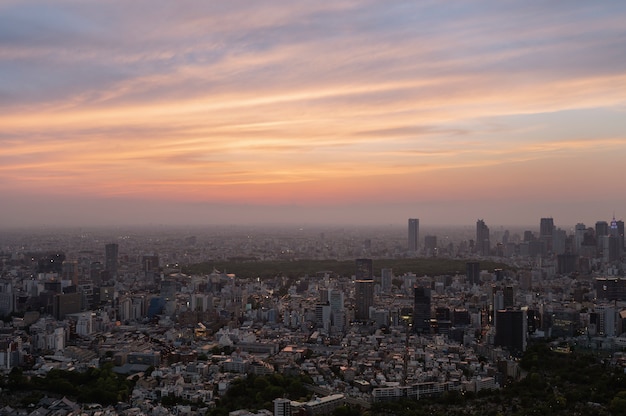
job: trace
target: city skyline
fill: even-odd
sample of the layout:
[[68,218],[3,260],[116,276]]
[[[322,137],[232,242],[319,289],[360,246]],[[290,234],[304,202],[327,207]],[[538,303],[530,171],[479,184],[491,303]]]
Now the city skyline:
[[400,2],[390,4],[344,1],[325,3],[245,2],[211,3],[135,1],[82,4],[71,1],[9,1],[0,5],[0,144],[1,228],[28,226],[71,226],[233,224],[405,224],[408,218],[419,218],[422,225],[471,225],[480,217],[490,226],[539,224],[539,218],[554,217],[556,226],[592,225],[597,221],[623,217],[626,195],[616,186],[626,150],[626,61],[621,40],[626,36],[626,3],[471,2],[454,4]]

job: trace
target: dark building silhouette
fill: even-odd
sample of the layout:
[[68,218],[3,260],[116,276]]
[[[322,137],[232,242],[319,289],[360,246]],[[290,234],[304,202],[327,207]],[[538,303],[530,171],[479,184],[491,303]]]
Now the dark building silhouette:
[[480,262],[466,262],[466,276],[467,282],[471,285],[480,285]]
[[597,221],[595,225],[595,233],[596,237],[609,235],[609,224],[605,221]]
[[365,258],[356,259],[356,271],[355,276],[356,280],[373,280],[373,264],[372,259]]
[[477,253],[484,256],[488,256],[490,253],[490,232],[488,227],[482,219],[479,219],[476,224],[476,249]]
[[419,334],[426,334],[430,333],[431,307],[431,290],[428,288],[417,286],[414,289],[414,299],[413,322],[413,331]]
[[369,320],[369,308],[374,305],[374,282],[371,278],[366,280],[355,280],[355,319],[361,321]]
[[578,267],[579,257],[577,254],[558,254],[557,257],[557,272],[560,274],[570,274],[578,271]]
[[542,255],[549,253],[551,253],[553,249],[552,245],[553,239],[553,233],[555,229],[554,225],[553,218],[541,218],[540,223],[540,231],[539,240],[544,242],[545,253],[542,253]]
[[419,219],[413,218],[408,219],[408,250],[411,252],[416,252],[419,247]]
[[459,327],[463,327],[471,325],[471,317],[469,311],[463,308],[456,309],[456,307],[452,312],[452,322],[454,326]]
[[509,308],[514,306],[515,304],[515,296],[514,287],[512,286],[505,286],[503,290],[503,294],[504,308]]
[[81,312],[81,299],[82,297],[80,293],[74,292],[75,293],[59,294],[54,295],[53,306],[53,313],[54,317],[58,320],[63,320],[66,315]]
[[625,248],[624,229],[624,221],[620,220],[616,221],[615,222],[615,223],[617,231],[617,237],[620,243],[620,248],[623,252]]
[[435,319],[440,320],[451,320],[451,316],[450,309],[446,307],[437,307],[435,310]]
[[496,330],[494,342],[495,346],[506,348],[513,354],[517,354],[521,355],[526,349],[527,331],[527,318],[525,310],[517,310],[509,309],[507,310],[497,310],[495,322]]

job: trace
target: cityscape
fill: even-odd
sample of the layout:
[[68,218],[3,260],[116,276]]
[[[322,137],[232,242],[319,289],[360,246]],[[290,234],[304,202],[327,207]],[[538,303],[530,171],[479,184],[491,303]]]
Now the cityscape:
[[[55,400],[41,394],[22,395],[22,401],[4,399],[3,414],[31,414],[34,406],[42,414],[212,414],[241,377],[276,375],[307,378],[301,402],[281,395],[263,409],[230,408],[230,414],[245,415],[328,414],[346,406],[359,414],[381,404],[401,400],[422,400],[456,392],[471,393],[498,390],[523,377],[520,359],[531,343],[550,341],[560,351],[582,350],[606,355],[616,369],[626,364],[626,278],[624,274],[624,221],[613,219],[561,229],[552,217],[545,217],[534,228],[491,231],[486,219],[477,219],[474,229],[429,228],[417,218],[408,219],[405,228],[318,228],[211,227],[199,228],[8,230],[1,237],[0,314],[3,318],[0,367],[4,373],[44,378],[55,371],[84,373],[103,366],[135,381],[131,388],[110,398],[92,392],[93,404],[70,399],[72,389]],[[455,271],[425,274],[426,261]],[[264,269],[279,263],[284,271],[267,275]],[[333,261],[336,269],[305,269],[305,262],[321,268]],[[230,269],[215,268],[228,263]]]
[[1,0],[0,5],[0,416],[626,416],[626,252],[624,229],[626,198],[620,178],[626,154],[626,1],[427,1],[139,0]]

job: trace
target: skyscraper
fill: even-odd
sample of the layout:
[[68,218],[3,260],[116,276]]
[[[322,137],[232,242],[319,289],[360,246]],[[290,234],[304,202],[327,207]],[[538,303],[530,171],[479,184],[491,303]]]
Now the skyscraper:
[[386,294],[391,293],[392,289],[393,275],[393,270],[390,268],[384,268],[382,269],[381,270],[381,291]]
[[614,215],[610,225],[610,233],[611,237],[617,238],[620,255],[624,248],[624,221],[617,221]]
[[553,218],[541,218],[540,221],[540,238],[543,237],[548,237],[552,236],[552,233],[554,229],[554,223]]
[[587,229],[586,228],[585,224],[581,223],[577,223],[575,227],[574,246],[575,253],[579,254],[581,249],[582,244],[584,240],[584,236]]
[[356,280],[368,280],[373,279],[373,266],[372,259],[364,258],[356,259],[356,272],[355,276]]
[[480,262],[466,262],[466,277],[468,285],[480,285],[481,281],[480,280]]
[[490,233],[488,227],[482,219],[479,219],[476,224],[476,249],[477,253],[481,255],[486,256],[490,254]]
[[553,250],[553,233],[555,228],[553,218],[541,218],[540,223],[540,234],[539,239],[543,242],[546,253],[542,253],[544,254],[551,253]]
[[605,221],[597,221],[595,225],[595,231],[597,254],[603,254],[603,249],[605,244],[603,237],[608,236],[610,232],[609,229],[609,224]]
[[367,280],[355,280],[355,319],[362,321],[369,319],[369,308],[374,305],[374,282],[371,278]]
[[413,218],[408,219],[408,250],[411,252],[416,252],[419,247],[419,219]]
[[624,251],[624,221],[620,220],[619,221],[615,221],[615,225],[617,226],[617,238],[619,239],[619,243],[622,251],[623,249]]
[[429,288],[414,286],[414,299],[413,322],[413,331],[420,334],[426,334],[430,333],[431,305],[431,292]]
[[512,353],[521,354],[526,350],[527,332],[527,318],[526,310],[515,310],[509,309],[507,310],[497,310],[495,322],[496,330],[494,342],[495,346],[499,346],[507,348]]
[[596,238],[603,236],[609,235],[609,224],[605,221],[597,221],[595,225]]
[[117,277],[118,269],[118,253],[119,247],[117,243],[111,243],[105,245],[105,271],[107,271],[110,279],[114,279]]

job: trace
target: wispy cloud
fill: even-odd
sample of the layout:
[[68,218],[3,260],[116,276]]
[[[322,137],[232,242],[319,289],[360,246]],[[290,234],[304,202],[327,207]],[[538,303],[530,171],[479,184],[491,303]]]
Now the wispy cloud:
[[[87,195],[176,195],[181,198],[232,201],[305,198],[368,199],[371,190],[392,198],[405,198],[406,188],[438,196],[443,188],[462,189],[481,176],[504,182],[503,168],[520,173],[518,166],[560,166],[560,170],[587,157],[599,158],[626,152],[625,131],[613,113],[623,111],[626,100],[626,61],[624,53],[626,6],[618,2],[592,4],[587,2],[559,3],[466,2],[442,5],[438,2],[297,2],[211,2],[119,1],[90,3],[36,0],[3,2],[0,14],[0,190],[38,193],[54,180]],[[530,174],[517,182],[523,191],[544,178]],[[583,176],[572,168],[568,178]],[[462,168],[466,174],[451,176]],[[579,128],[583,122],[594,128]]]

